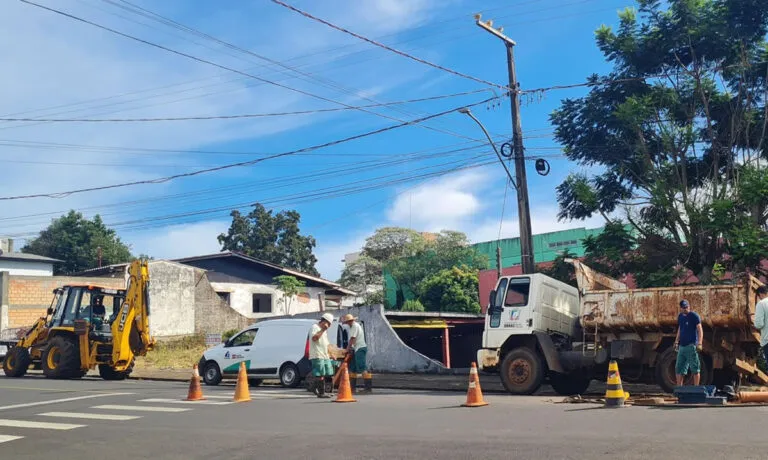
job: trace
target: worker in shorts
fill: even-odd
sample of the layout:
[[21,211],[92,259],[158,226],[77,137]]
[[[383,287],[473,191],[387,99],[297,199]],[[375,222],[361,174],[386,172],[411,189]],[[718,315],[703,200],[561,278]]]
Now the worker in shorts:
[[701,367],[698,352],[702,350],[703,330],[700,316],[691,310],[690,304],[686,299],[680,302],[680,313],[678,317],[678,330],[675,342],[675,348],[677,351],[677,357],[675,369],[677,386],[682,386],[684,377],[689,369],[693,377],[693,385],[698,386],[700,381],[700,373]]
[[333,377],[334,373],[333,366],[328,352],[329,342],[326,331],[331,325],[334,320],[333,316],[329,313],[324,313],[318,323],[312,325],[310,332],[310,339],[309,358],[311,363],[313,376],[315,377],[314,392],[319,398],[328,398],[331,396],[326,393],[325,377]]
[[368,393],[372,391],[372,378],[371,374],[367,372],[367,346],[364,329],[354,316],[350,314],[345,314],[341,320],[348,335],[348,346],[346,351],[354,356],[350,361],[350,384],[353,391],[356,391],[357,381],[358,375],[362,374],[364,381],[364,392]]

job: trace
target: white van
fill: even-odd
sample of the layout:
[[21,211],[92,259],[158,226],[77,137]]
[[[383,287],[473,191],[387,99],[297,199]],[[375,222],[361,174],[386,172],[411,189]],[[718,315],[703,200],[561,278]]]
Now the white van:
[[[312,325],[319,321],[316,319],[276,319],[259,321],[236,334],[226,341],[205,351],[198,365],[204,381],[207,385],[218,385],[223,378],[236,378],[241,362],[245,362],[249,380],[255,384],[260,384],[263,379],[279,379],[281,384],[286,387],[296,387],[311,371],[311,365],[308,358],[309,348],[309,332]],[[343,328],[339,328],[339,322],[335,319],[327,332],[330,343],[343,347]]]

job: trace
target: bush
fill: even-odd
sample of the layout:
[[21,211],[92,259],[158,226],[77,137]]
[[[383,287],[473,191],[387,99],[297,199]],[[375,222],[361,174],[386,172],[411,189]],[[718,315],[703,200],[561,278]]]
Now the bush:
[[422,303],[418,300],[407,300],[403,306],[402,311],[413,312],[422,312],[426,310]]
[[478,296],[478,271],[464,266],[443,270],[424,280],[420,285],[420,300],[428,311],[443,311],[473,313],[481,312]]
[[232,329],[225,331],[222,335],[222,342],[226,342],[228,340],[233,336],[240,331],[237,329]]

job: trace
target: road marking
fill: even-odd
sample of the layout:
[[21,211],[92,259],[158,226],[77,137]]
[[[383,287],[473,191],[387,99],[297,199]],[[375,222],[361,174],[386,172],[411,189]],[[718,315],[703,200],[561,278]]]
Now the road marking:
[[28,403],[19,404],[7,406],[0,406],[0,411],[21,408],[52,404],[62,403],[67,402],[95,398],[115,396],[130,395],[135,393],[108,393],[104,394],[89,395],[76,397],[66,398]]
[[0,419],[0,426],[23,428],[33,428],[59,430],[69,430],[77,428],[85,427],[85,425],[59,423],[39,422],[18,420],[4,419]]
[[0,443],[8,442],[11,441],[24,438],[22,437],[24,436],[16,436],[4,435],[0,435]]
[[77,413],[63,412],[49,412],[47,413],[37,414],[41,416],[68,418],[75,418],[99,420],[109,420],[126,421],[141,418],[141,416],[122,415],[112,414]]
[[233,396],[228,396],[210,395],[206,395],[203,397],[210,399],[221,399],[232,400],[233,398]]
[[197,401],[188,401],[180,399],[179,400],[168,398],[152,398],[148,399],[142,399],[137,402],[160,403],[187,404],[212,405],[226,405],[231,404],[234,402],[229,402],[209,401],[205,400]]
[[182,412],[191,410],[191,409],[171,407],[160,407],[142,406],[120,405],[101,405],[97,406],[91,407],[91,409],[119,410],[136,411],[159,412],[167,412],[171,413]]

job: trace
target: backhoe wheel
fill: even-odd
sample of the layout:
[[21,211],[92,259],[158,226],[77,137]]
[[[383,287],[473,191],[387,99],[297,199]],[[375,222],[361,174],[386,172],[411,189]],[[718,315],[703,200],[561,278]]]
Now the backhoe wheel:
[[60,379],[75,378],[81,374],[80,364],[79,347],[74,337],[58,336],[51,339],[42,354],[42,366],[43,374],[49,378]]
[[100,377],[105,380],[111,380],[113,381],[124,380],[129,377],[133,369],[135,361],[132,361],[126,370],[122,371],[117,371],[109,365],[104,364],[98,365]]
[[530,349],[526,347],[511,350],[504,358],[501,364],[501,378],[503,385],[508,392],[515,395],[529,395],[537,391],[540,387],[545,373],[544,366],[541,358],[536,351]]
[[5,375],[9,377],[21,377],[25,375],[32,361],[27,348],[19,347],[14,347],[9,350],[4,360],[3,367]]

